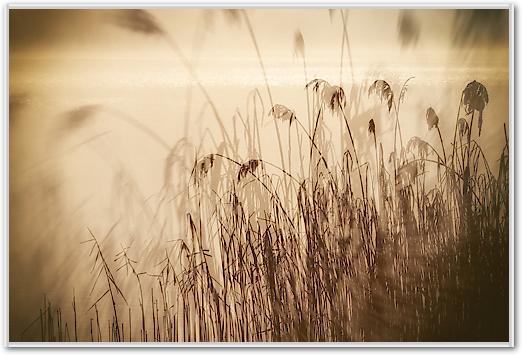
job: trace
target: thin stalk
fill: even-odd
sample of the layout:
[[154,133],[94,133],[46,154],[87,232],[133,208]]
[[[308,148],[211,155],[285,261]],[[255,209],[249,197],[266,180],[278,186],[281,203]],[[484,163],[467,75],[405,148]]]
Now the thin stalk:
[[297,118],[293,119],[297,122],[310,141],[312,145],[317,151],[321,157],[324,163],[326,168],[328,169],[328,165],[322,153],[315,143],[313,138],[311,137],[310,136],[306,129],[302,124]]
[[219,126],[222,134],[224,138],[231,148],[233,146],[232,141],[229,136],[225,128],[218,110],[213,100],[210,96],[207,90],[203,85],[198,77],[196,72],[191,63],[183,53],[175,41],[173,37],[168,34],[164,32],[162,37],[173,51],[178,56],[188,72],[195,82],[209,104],[213,112]]
[[[252,41],[254,45],[259,63],[261,68],[270,102],[270,107],[274,107],[274,103],[265,68],[261,53],[258,45],[257,40],[246,10],[243,9],[241,12],[246,24]],[[285,168],[285,161],[282,147],[282,143],[281,136],[277,122],[275,122],[277,138],[278,138],[279,151],[282,165],[283,169]]]
[[348,33],[347,29],[347,25],[344,12],[345,11],[341,10],[341,16],[343,24],[343,38],[345,39],[347,47],[348,55],[349,62],[351,75],[352,82],[352,86],[355,80],[354,79],[353,65],[352,60],[351,51]]
[[443,151],[444,163],[447,164],[447,161],[445,149],[443,140],[439,126],[437,124],[437,129],[438,133],[442,148]]
[[362,192],[363,200],[366,207],[366,195],[364,189],[364,185],[360,169],[360,166],[356,147],[355,146],[351,130],[347,120],[347,118],[343,108],[341,108],[341,112],[344,119],[349,136],[352,146],[354,150],[354,154],[357,166],[360,184]]
[[77,330],[77,321],[76,306],[74,290],[73,288],[73,304],[74,322],[74,331],[75,339],[76,343],[78,341]]

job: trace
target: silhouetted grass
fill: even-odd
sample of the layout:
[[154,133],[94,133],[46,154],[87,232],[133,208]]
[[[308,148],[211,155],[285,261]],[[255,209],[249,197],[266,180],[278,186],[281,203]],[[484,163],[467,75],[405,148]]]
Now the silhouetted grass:
[[[361,162],[345,109],[349,103],[342,88],[317,78],[306,84],[308,117],[312,131],[308,131],[292,109],[282,104],[274,104],[255,35],[245,11],[229,13],[236,22],[242,19],[247,23],[265,78],[270,104],[268,108],[253,94],[254,114],[242,119],[250,155],[260,146],[256,107],[262,105],[263,113],[282,124],[295,125],[299,152],[308,144],[309,159],[300,162],[300,177],[256,155],[242,161],[227,132],[220,132],[224,140],[216,151],[195,158],[187,186],[167,189],[170,174],[166,174],[162,201],[175,198],[181,192],[186,200],[175,213],[183,218],[180,236],[166,245],[155,245],[165,253],[160,263],[134,258],[141,253],[125,245],[112,262],[92,232],[91,236],[95,301],[88,310],[80,310],[74,317],[74,340],[99,341],[508,341],[508,285],[509,147],[507,136],[496,173],[491,170],[475,137],[481,134],[483,114],[489,99],[486,87],[474,80],[462,91],[453,140],[445,140],[440,132],[438,115],[430,106],[426,112],[426,129],[437,128],[442,151],[415,136],[404,145],[400,125],[400,104],[406,99],[407,79],[397,97],[388,81],[374,80],[367,93],[377,95],[394,119],[394,149],[385,156],[374,119],[368,122],[368,143],[374,148],[374,162]],[[41,341],[71,341],[68,323],[45,301],[39,317]],[[324,133],[324,120],[339,119],[350,140],[340,162],[334,159],[329,147],[333,144]],[[148,34],[168,37],[151,16],[145,16],[132,11],[133,21],[146,21],[144,25],[123,26]],[[300,31],[294,38],[306,72],[304,40]],[[89,323],[90,335],[76,336],[76,323]],[[175,151],[173,147],[165,164],[170,166]],[[99,287],[99,277],[105,278],[105,286]],[[284,162],[277,124],[280,155]],[[126,299],[138,300],[136,305]]]

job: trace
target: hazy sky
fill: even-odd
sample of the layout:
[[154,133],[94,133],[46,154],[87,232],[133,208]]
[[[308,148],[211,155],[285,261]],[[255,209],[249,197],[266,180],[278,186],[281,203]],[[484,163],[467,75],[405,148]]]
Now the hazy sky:
[[[409,47],[400,45],[400,10],[376,10],[354,9],[345,12],[353,66],[357,72],[378,67],[409,67],[419,65],[438,68],[446,66],[465,67],[474,66],[505,67],[507,59],[507,11],[501,12],[492,21],[489,17],[460,14],[453,10],[409,10],[408,14],[414,21],[413,30],[417,32],[415,41],[411,41]],[[84,59],[95,60],[117,60],[172,61],[172,52],[160,39],[130,34],[113,24],[119,13],[115,10],[11,10],[10,39],[12,66],[17,68],[17,58],[46,59],[67,61]],[[306,58],[313,70],[314,65],[328,65],[339,60],[342,35],[340,12],[335,12],[331,16],[327,10],[307,9],[259,9],[248,13],[267,67],[295,66],[293,39],[296,30],[301,30],[306,44]],[[245,70],[250,71],[250,65],[256,66],[256,56],[244,24],[227,21],[227,16],[219,10],[151,9],[150,13],[154,14],[160,24],[175,40],[184,53],[191,58],[197,58],[203,79],[210,72],[238,66],[230,63],[248,63]],[[479,34],[474,36],[468,35],[464,28],[474,25]],[[494,22],[498,16],[504,22]],[[459,35],[468,39],[458,41]],[[491,38],[490,32],[497,34]]]

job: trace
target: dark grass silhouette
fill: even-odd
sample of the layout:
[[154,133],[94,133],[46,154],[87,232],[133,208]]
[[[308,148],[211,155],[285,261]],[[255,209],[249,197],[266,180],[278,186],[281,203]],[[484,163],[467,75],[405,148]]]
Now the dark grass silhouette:
[[[145,253],[126,245],[112,255],[89,229],[93,279],[91,308],[79,311],[74,304],[74,319],[64,320],[60,306],[52,307],[47,298],[35,321],[25,330],[35,333],[31,339],[45,341],[364,341],[508,341],[508,285],[509,147],[507,135],[498,170],[492,172],[477,141],[489,99],[486,87],[473,80],[462,92],[452,140],[444,139],[440,133],[438,116],[430,106],[426,111],[426,129],[438,129],[442,152],[416,136],[404,142],[400,128],[400,104],[406,99],[407,79],[397,97],[388,82],[379,78],[368,89],[368,96],[377,95],[394,121],[394,150],[384,153],[379,137],[379,128],[372,118],[367,125],[373,161],[361,161],[353,137],[346,107],[357,104],[346,97],[344,88],[317,78],[306,84],[308,122],[301,121],[291,108],[273,101],[254,32],[244,9],[224,12],[234,22],[246,21],[264,74],[270,106],[266,108],[258,91],[248,97],[254,111],[242,120],[250,156],[242,160],[228,132],[220,132],[223,139],[213,152],[199,155],[189,164],[190,178],[183,185],[171,186],[167,172],[157,210],[180,193],[187,199],[172,212],[182,220],[178,238],[158,247],[163,257],[153,261]],[[260,158],[258,111],[282,125],[294,126],[300,140],[295,146],[302,158],[299,176]],[[171,45],[174,41],[149,14],[141,10],[123,11],[118,23],[125,28],[149,35],[166,37]],[[331,149],[332,143],[325,133],[324,121],[338,119],[347,139],[342,160],[334,159]],[[167,147],[166,172],[173,163],[183,164],[183,145]],[[306,77],[305,44],[302,33],[296,32],[296,52],[302,57]],[[89,111],[82,110],[74,112],[72,126],[80,122]],[[165,225],[172,216],[161,222],[158,212],[150,220]],[[77,335],[77,323],[89,329],[88,333]],[[178,47],[174,51],[186,62]],[[216,119],[221,120],[213,103]],[[114,231],[115,223],[104,239]]]

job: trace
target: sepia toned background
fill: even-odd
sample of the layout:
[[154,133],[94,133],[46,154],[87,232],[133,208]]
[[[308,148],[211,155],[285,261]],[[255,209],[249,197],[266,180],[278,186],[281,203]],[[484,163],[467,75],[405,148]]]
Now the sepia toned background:
[[[442,136],[451,138],[462,89],[473,79],[487,86],[490,100],[485,112],[482,133],[477,139],[492,169],[497,171],[509,117],[508,10],[370,9],[351,9],[331,11],[327,9],[248,9],[249,27],[232,13],[218,9],[153,9],[147,10],[177,44],[173,44],[142,29],[132,32],[125,29],[126,10],[53,10],[9,9],[9,339],[13,341],[38,338],[38,330],[24,331],[38,316],[44,297],[64,305],[64,312],[71,312],[72,295],[85,310],[93,302],[90,248],[81,243],[89,238],[88,229],[102,236],[119,220],[118,237],[107,241],[107,248],[133,243],[143,251],[145,260],[160,261],[161,257],[150,245],[151,227],[140,219],[155,212],[146,202],[157,200],[166,179],[175,184],[189,180],[191,171],[178,165],[166,166],[171,148],[181,141],[179,155],[190,162],[221,147],[221,128],[186,63],[216,104],[226,131],[237,141],[242,142],[241,115],[252,111],[252,92],[257,88],[266,107],[271,102],[265,86],[270,85],[272,100],[293,109],[297,117],[308,123],[305,84],[316,77],[343,87],[357,107],[349,107],[355,142],[362,160],[373,158],[373,145],[368,144],[368,120],[374,119],[386,152],[392,147],[394,122],[379,102],[367,96],[368,87],[374,80],[384,79],[398,92],[403,82],[412,76],[401,111],[403,136],[418,136],[439,148],[437,132],[426,130],[426,107],[433,107],[438,114]],[[275,148],[274,124],[259,110],[261,150],[256,155],[281,166],[279,151]],[[288,127],[280,127],[290,172],[299,174],[299,155],[290,149],[296,138]],[[238,155],[244,160],[252,158],[245,144],[239,143]],[[338,122],[329,123],[331,137],[340,136]],[[296,48],[295,35],[301,32],[305,48]],[[166,243],[178,236],[164,235],[153,243]],[[343,42],[343,20],[350,41]],[[334,154],[342,156],[342,146],[333,146]],[[258,47],[253,46],[250,31],[254,31]],[[264,68],[260,68],[258,50],[262,57]],[[78,331],[88,334],[86,326]]]

